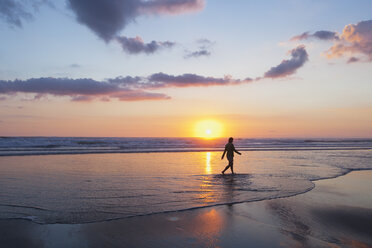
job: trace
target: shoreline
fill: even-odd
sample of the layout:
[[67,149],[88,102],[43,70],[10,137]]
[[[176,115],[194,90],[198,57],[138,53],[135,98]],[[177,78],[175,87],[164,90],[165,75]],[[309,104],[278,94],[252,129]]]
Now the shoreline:
[[[144,217],[148,216],[165,214],[180,213],[187,211],[196,211],[200,209],[204,209],[217,207],[231,205],[248,203],[252,203],[264,201],[268,201],[272,200],[289,198],[294,197],[305,194],[314,190],[316,186],[316,182],[325,180],[336,179],[340,177],[347,176],[349,173],[361,171],[371,171],[372,174],[372,169],[368,168],[361,168],[357,169],[350,169],[344,173],[339,175],[316,179],[308,180],[312,183],[312,187],[302,192],[299,192],[289,195],[270,197],[262,199],[258,199],[241,201],[224,203],[218,203],[211,205],[188,208],[176,210],[167,210],[162,212],[158,212],[128,216],[96,221],[92,221],[75,223],[63,223],[59,222],[51,223],[43,223],[32,220],[32,217],[18,218],[14,218],[0,219],[0,221],[7,220],[20,220],[29,221],[35,224],[40,225],[56,225],[54,224],[63,225],[79,225],[92,224],[96,224],[113,221],[117,221],[129,219],[139,217]],[[225,177],[231,176],[231,174],[224,174]],[[239,175],[239,173],[235,173],[235,175]]]
[[[372,245],[372,240],[362,234],[371,234],[371,224],[367,222],[372,220],[372,200],[363,200],[359,187],[372,186],[372,170],[351,170],[343,175],[330,179],[318,179],[313,181],[314,187],[309,191],[292,196],[248,202],[228,204],[222,204],[191,209],[156,213],[82,224],[39,224],[23,219],[16,219],[0,220],[0,243],[12,246],[16,245],[20,247],[29,246],[30,242],[39,245],[48,241],[50,247],[68,246],[73,247],[97,247],[111,244],[115,247],[125,246],[136,247],[139,241],[142,246],[151,246],[155,247],[174,246],[182,247],[193,246],[199,247],[212,246],[228,247],[234,244],[238,246],[250,244],[259,247],[277,247],[284,242],[290,246],[296,244],[304,245],[305,240],[309,246],[328,246],[332,244],[348,246],[351,241],[342,241],[345,235],[362,244]],[[341,230],[340,235],[335,226],[336,239],[330,226],[337,218],[333,218],[334,213],[343,216],[342,220],[350,217],[348,221],[354,225],[354,230]],[[322,225],[327,226],[326,235],[318,233],[317,229],[321,229]],[[235,240],[230,237],[231,233],[242,232]],[[317,213],[323,218],[316,218],[314,222],[311,216]],[[350,206],[336,207],[341,204],[347,202]],[[354,182],[355,192],[350,187],[350,182]],[[19,243],[15,240],[27,240],[27,243]],[[67,234],[74,239],[65,240]],[[312,226],[316,227],[312,232],[308,231]],[[269,232],[270,240],[264,239]],[[157,243],[160,235],[162,243]],[[353,218],[357,220],[360,224],[354,222]],[[346,208],[348,214],[343,213]],[[363,181],[359,178],[368,178]],[[328,220],[324,225],[324,219]],[[236,223],[240,228],[236,229]],[[251,237],[248,241],[245,237]],[[175,242],[173,237],[177,237]],[[204,236],[208,237],[205,241]],[[372,194],[368,192],[364,194]]]

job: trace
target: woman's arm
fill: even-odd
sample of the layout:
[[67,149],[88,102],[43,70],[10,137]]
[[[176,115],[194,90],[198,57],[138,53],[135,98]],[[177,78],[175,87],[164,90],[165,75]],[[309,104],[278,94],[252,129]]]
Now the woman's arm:
[[224,158],[226,151],[226,147],[221,158],[221,160]]
[[241,155],[241,153],[235,149],[235,146],[234,148],[234,152],[240,155]]

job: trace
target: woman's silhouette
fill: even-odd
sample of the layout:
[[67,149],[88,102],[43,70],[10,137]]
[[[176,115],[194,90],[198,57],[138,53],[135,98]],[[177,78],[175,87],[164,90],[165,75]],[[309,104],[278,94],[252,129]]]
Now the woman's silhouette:
[[241,155],[241,153],[235,149],[234,145],[233,144],[233,139],[231,136],[228,140],[228,142],[225,146],[225,149],[221,158],[221,160],[223,159],[226,153],[228,154],[226,156],[229,162],[229,163],[222,172],[222,175],[229,167],[231,170],[232,174],[234,174],[233,168],[233,164],[234,152],[239,153],[237,154]]

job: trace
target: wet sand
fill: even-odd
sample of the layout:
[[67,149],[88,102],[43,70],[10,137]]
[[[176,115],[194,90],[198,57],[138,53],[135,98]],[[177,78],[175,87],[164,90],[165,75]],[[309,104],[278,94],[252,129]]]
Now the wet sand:
[[1,247],[372,247],[372,180],[372,171],[354,171],[346,175],[333,179],[315,181],[315,188],[307,193],[291,197],[253,202],[158,214],[87,224],[53,224],[41,225],[25,220],[0,220],[0,241]]

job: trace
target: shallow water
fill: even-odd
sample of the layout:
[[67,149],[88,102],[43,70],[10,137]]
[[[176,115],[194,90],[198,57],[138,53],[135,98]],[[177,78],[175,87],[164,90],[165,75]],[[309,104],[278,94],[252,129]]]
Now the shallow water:
[[40,223],[81,223],[99,221],[140,215],[238,202],[253,201],[288,196],[305,192],[313,188],[312,180],[339,176],[353,169],[372,169],[372,150],[315,151],[307,150],[305,151],[251,151],[235,157],[235,171],[239,174],[222,176],[219,172],[227,165],[227,160],[221,161],[221,152],[153,153],[97,154],[25,156],[0,156],[0,218],[24,218]]

